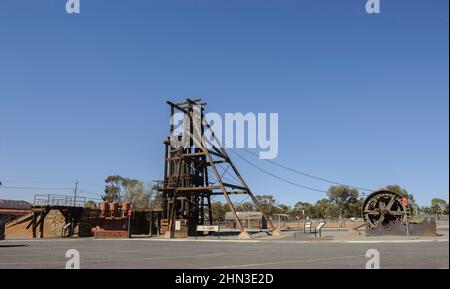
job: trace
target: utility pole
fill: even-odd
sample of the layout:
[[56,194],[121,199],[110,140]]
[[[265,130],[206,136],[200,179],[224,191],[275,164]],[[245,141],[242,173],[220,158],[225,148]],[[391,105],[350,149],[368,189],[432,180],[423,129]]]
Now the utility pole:
[[76,204],[77,190],[78,185],[78,181],[79,180],[75,181],[74,197],[73,205],[75,208]]

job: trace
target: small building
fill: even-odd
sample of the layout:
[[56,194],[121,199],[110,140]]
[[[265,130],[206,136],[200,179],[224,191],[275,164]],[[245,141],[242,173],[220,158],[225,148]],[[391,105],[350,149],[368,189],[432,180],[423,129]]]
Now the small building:
[[0,220],[5,220],[7,221],[17,216],[25,215],[31,213],[31,204],[25,201],[21,200],[8,200],[0,199]]
[[[237,215],[240,220],[242,224],[247,230],[250,229],[265,229],[267,228],[267,224],[261,212],[245,211],[241,212],[237,212]],[[228,228],[237,228],[235,215],[231,212],[226,212],[225,217],[225,226]]]
[[161,234],[161,230],[162,208],[145,208],[143,209],[134,209],[131,218],[131,233],[137,235],[158,236]]
[[31,204],[25,201],[19,200],[8,200],[0,199],[0,240],[3,240],[5,237],[5,226],[7,222],[14,218],[31,213]]

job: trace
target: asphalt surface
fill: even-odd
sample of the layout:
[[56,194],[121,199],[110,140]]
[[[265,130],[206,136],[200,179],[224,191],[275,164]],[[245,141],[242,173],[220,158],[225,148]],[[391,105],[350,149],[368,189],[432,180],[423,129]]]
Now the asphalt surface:
[[131,239],[127,240],[95,240],[87,237],[86,239],[4,241],[0,242],[0,269],[9,268],[65,268],[66,262],[66,250],[71,249],[77,249],[80,254],[80,268],[179,268],[183,269],[194,268],[240,268],[244,269],[273,268],[352,268],[361,269],[365,267],[367,261],[366,250],[375,249],[380,252],[380,268],[433,268],[440,269],[449,267],[449,242],[380,243],[356,243],[308,242],[304,243],[286,242],[255,242],[199,241],[186,240],[180,241],[148,240]]

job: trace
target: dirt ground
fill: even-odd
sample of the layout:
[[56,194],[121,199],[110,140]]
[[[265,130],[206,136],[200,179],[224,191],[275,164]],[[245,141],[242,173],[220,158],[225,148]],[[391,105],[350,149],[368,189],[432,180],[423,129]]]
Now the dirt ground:
[[[342,224],[340,222],[336,221],[329,221],[325,224],[324,228],[354,228],[363,225],[363,222],[357,221],[350,221],[346,220],[348,221],[343,221]],[[285,224],[281,223],[282,227],[286,228],[297,229],[301,229],[304,227],[304,223],[305,222],[302,221],[298,222],[286,222]],[[274,225],[278,227],[278,222],[274,220]],[[313,226],[314,226],[320,223],[318,222],[313,222]]]
[[[44,226],[44,238],[57,238],[61,237],[61,234],[65,224],[64,217],[60,212],[56,210],[51,210],[45,219]],[[6,226],[5,233],[8,239],[27,239],[32,238],[32,230],[31,226],[27,229],[28,224],[30,223],[31,219],[12,226]],[[37,229],[37,236],[39,239],[39,226]]]

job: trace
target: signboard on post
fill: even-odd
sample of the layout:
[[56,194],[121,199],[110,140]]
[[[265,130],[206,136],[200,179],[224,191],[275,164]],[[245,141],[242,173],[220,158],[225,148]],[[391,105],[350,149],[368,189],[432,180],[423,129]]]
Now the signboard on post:
[[217,233],[217,237],[219,240],[220,233],[219,235],[220,228],[219,226],[205,225],[198,225],[195,232],[195,237],[197,240],[197,233],[198,231],[206,233],[212,232],[216,232]]
[[[409,239],[409,232],[408,219],[407,210],[405,207],[404,221],[405,219],[406,229],[407,239]],[[406,197],[403,197],[402,200],[402,205],[406,207],[408,205],[408,201]]]
[[217,232],[219,231],[219,226],[212,226],[202,225],[198,225],[197,227],[197,231],[210,232],[210,231]]
[[408,205],[408,201],[407,198],[402,198],[402,204],[403,206],[407,206]]

